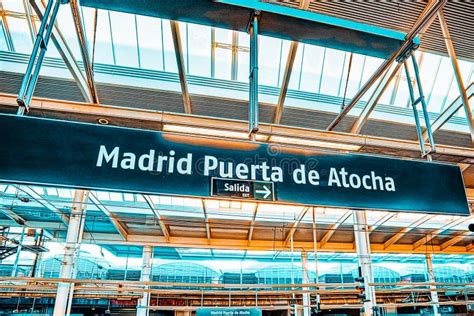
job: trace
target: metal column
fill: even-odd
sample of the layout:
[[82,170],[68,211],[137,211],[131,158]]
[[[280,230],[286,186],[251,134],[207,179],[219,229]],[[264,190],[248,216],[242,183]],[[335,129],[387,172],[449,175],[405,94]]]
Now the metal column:
[[[431,299],[433,311],[433,315],[435,316],[439,316],[440,315],[439,310],[439,305],[436,303],[439,303],[438,294],[436,290],[436,286],[430,286],[430,288],[434,291],[431,291]],[[428,274],[428,278],[430,283],[434,283],[435,281],[432,259],[432,254],[427,252],[426,257],[426,266]]]
[[250,46],[250,63],[249,86],[249,135],[251,140],[255,140],[255,134],[258,130],[259,126],[258,127],[259,122],[258,113],[259,115],[258,106],[258,20],[259,12],[255,12],[251,18],[249,24]]
[[[415,81],[417,85],[419,96],[417,99],[415,98],[414,89],[411,79],[410,70],[409,72],[408,64],[406,60],[404,61],[404,65],[410,96],[411,103],[413,109],[417,132],[418,137],[422,154],[422,157],[427,157],[430,161],[430,154],[436,152],[435,144],[432,131],[431,130],[431,124],[428,113],[427,109],[427,105],[425,99],[422,87],[421,79],[419,73],[419,68],[415,57],[412,51],[411,58],[415,73]],[[426,149],[423,133],[418,113],[417,106],[419,104],[421,104],[424,119],[430,147],[430,151]]]
[[[303,251],[302,253],[301,251],[302,274],[302,283],[304,284],[308,284],[309,282],[307,264],[307,253]],[[303,316],[309,316],[311,315],[310,308],[310,296],[309,291],[308,293],[304,293],[302,294],[303,302]],[[309,290],[309,288],[307,287],[303,287],[303,290]]]
[[[313,248],[315,264],[315,276],[316,290],[320,290],[319,283],[319,276],[318,259],[318,255],[317,236],[316,215],[316,209],[314,206],[312,209],[312,221],[313,243]],[[319,313],[320,305],[320,296],[319,292],[317,293],[315,302],[316,306],[315,309],[316,313]]]
[[78,0],[72,0],[70,3],[71,10],[75,25],[76,29],[76,32],[83,62],[84,68],[86,74],[89,91],[90,97],[91,95],[92,102],[98,104],[99,102],[98,96],[95,83],[93,71],[93,66],[89,56],[89,51],[86,38],[85,29],[81,16]]
[[465,111],[468,125],[470,133],[471,139],[472,144],[474,145],[474,120],[469,100],[458,63],[457,58],[448,27],[446,20],[442,11],[438,11],[438,17],[442,31],[446,46],[449,57],[450,57],[454,72],[454,76],[457,84]]
[[[151,246],[144,246],[143,250],[143,254],[142,269],[140,281],[145,282],[150,281],[151,269],[151,264],[153,249]],[[138,301],[137,312],[137,316],[145,316],[149,315],[149,311],[148,307],[150,303],[150,293],[144,293],[142,298]],[[144,287],[148,289],[148,286]]]
[[18,106],[19,104],[18,114],[22,114],[25,110],[28,111],[29,105],[37,82],[41,67],[43,61],[47,50],[48,42],[49,42],[59,8],[59,7],[62,2],[66,3],[66,0],[49,0],[45,10],[43,19],[37,35],[26,71],[21,84],[17,100]]
[[183,50],[181,40],[179,25],[177,21],[170,21],[170,24],[173,41],[178,72],[182,94],[182,96],[185,113],[190,114],[193,112],[191,99],[190,98],[186,76],[186,68],[183,54]]
[[[74,277],[75,265],[78,253],[80,249],[80,243],[83,233],[88,195],[88,191],[82,190],[75,190],[69,223],[64,251],[63,261],[61,265],[60,278],[68,279]],[[74,284],[64,282],[60,282],[58,285],[53,314],[53,316],[63,316],[70,307],[68,306],[71,301]]]
[[369,283],[373,283],[373,278],[371,262],[371,257],[370,242],[368,232],[368,228],[365,211],[357,211],[353,210],[354,226],[354,231],[355,243],[359,266],[361,268],[362,276],[364,279],[364,283],[366,296],[366,300],[364,303],[364,312],[360,314],[365,316],[369,315],[373,315],[373,308],[376,304],[374,287],[369,285]]

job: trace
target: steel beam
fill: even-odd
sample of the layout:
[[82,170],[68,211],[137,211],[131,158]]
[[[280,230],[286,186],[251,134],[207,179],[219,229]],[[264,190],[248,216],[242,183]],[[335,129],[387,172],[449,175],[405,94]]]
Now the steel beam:
[[[431,125],[433,134],[437,131],[453,117],[463,105],[462,97],[458,96],[449,106],[445,108],[443,112],[437,117]],[[474,83],[470,83],[466,90],[467,96],[469,100],[474,94]],[[423,133],[423,138],[426,140],[428,136],[426,129]]]
[[251,140],[255,140],[256,134],[259,129],[259,118],[258,95],[258,16],[259,12],[255,12],[251,18],[249,22],[250,48],[250,52],[249,56],[250,60],[249,79],[249,126],[248,130],[249,136]]
[[[206,237],[200,238],[193,237],[173,236],[168,240],[163,236],[129,234],[127,240],[123,240],[120,235],[116,234],[102,233],[92,233],[84,232],[84,243],[104,244],[113,245],[130,245],[139,246],[148,245],[160,247],[183,248],[221,249],[231,250],[268,251],[287,251],[288,247],[284,244],[284,240],[271,240],[253,239],[249,246],[247,238],[240,239],[232,238],[212,238],[210,244]],[[422,248],[414,250],[411,244],[394,244],[386,249],[383,243],[371,243],[371,251],[375,253],[425,254],[426,250]],[[325,252],[346,252],[353,253],[355,250],[353,241],[349,243],[333,242],[327,242],[324,247],[318,247],[318,251]],[[454,245],[442,250],[439,245],[434,245],[430,248],[430,252],[442,254],[466,254],[466,247]],[[315,248],[313,241],[294,241],[294,248],[300,250],[311,251]],[[56,241],[60,242],[64,241],[64,233],[56,235]]]
[[465,247],[466,251],[466,252],[470,252],[470,251],[474,250],[474,240],[473,242]]
[[284,72],[281,86],[278,100],[274,110],[273,123],[276,124],[280,124],[282,116],[285,101],[287,93],[292,71],[298,47],[298,42],[291,42],[290,46],[287,60]]
[[89,194],[89,198],[94,205],[101,211],[105,214],[112,224],[117,231],[122,237],[125,241],[127,239],[128,233],[125,227],[111,211],[91,192]]
[[[273,124],[280,124],[282,116],[285,101],[291,76],[294,63],[299,43],[297,42],[291,42],[289,50],[286,64],[284,72],[278,100],[276,105],[274,114],[273,119]],[[310,0],[302,0],[299,5],[299,9],[307,10],[310,4]]]
[[323,236],[320,242],[319,241],[320,245],[319,248],[323,248],[329,241],[339,227],[352,215],[352,212],[353,211],[349,210],[341,216],[337,221],[336,223],[330,225],[330,226],[327,230],[327,231]]
[[204,216],[206,231],[206,235],[209,242],[210,242],[212,237],[211,233],[209,220],[205,204],[205,200],[203,199],[201,199],[202,203],[202,209]]
[[44,207],[58,216],[63,223],[67,226],[69,223],[69,217],[63,212],[52,204],[39,194],[31,188],[29,186],[23,185],[14,185],[15,188],[31,197]]
[[[72,115],[77,121],[88,122],[95,122],[101,117],[117,118],[124,122],[124,126],[134,127],[138,124],[145,124],[152,125],[159,129],[165,124],[190,127],[196,128],[197,134],[200,128],[216,130],[216,138],[220,131],[226,131],[241,132],[245,137],[248,127],[247,122],[219,118],[201,117],[183,114],[132,108],[63,101],[35,98],[30,106],[35,112],[45,116],[60,118]],[[305,128],[266,124],[262,123],[260,127],[260,134],[290,137],[297,139],[313,140],[360,146],[360,151],[364,151],[365,145],[370,149],[376,148],[378,152],[388,151],[391,155],[396,155],[400,157],[411,156],[419,151],[419,145],[416,141],[386,138],[381,137],[324,131]],[[454,156],[461,160],[468,158],[474,158],[474,149],[456,146],[438,145],[437,150],[437,160],[444,161],[453,161]],[[12,95],[0,94],[0,103],[4,108],[17,109],[16,98]]]
[[[468,218],[460,217],[462,218],[455,219],[455,220],[432,232],[428,234],[422,238],[413,243],[413,249],[416,249],[427,244],[428,243],[434,238],[447,231],[454,227],[459,225],[469,220],[469,218]],[[474,216],[469,217],[474,219]]]
[[396,60],[413,45],[413,41],[417,35],[428,27],[432,22],[438,11],[442,9],[447,1],[448,0],[434,0],[429,2],[425,9],[406,36],[404,42],[398,50],[388,59],[383,62],[375,72],[361,88],[348,105],[336,117],[326,129],[330,131],[334,129],[339,123],[361,99],[362,97],[370,88],[391,65]]
[[440,250],[444,250],[456,244],[465,238],[469,236],[470,236],[471,233],[469,231],[465,231],[458,234],[447,241],[440,245]]
[[[55,24],[52,32],[51,39],[59,53],[78,86],[86,102],[93,103],[93,99],[89,89],[88,82],[78,64],[72,52],[60,30],[59,24]],[[30,0],[31,7],[32,7],[38,17],[43,20],[44,13],[45,8],[41,1],[40,2],[42,7],[40,8],[35,1]]]
[[294,234],[296,231],[298,226],[310,208],[311,207],[304,207],[298,216],[292,224],[290,230],[286,236],[285,241],[285,245],[293,238]]
[[2,213],[9,218],[19,225],[22,226],[27,225],[27,221],[22,217],[17,214],[13,211],[12,210],[5,207],[0,207],[0,213]]
[[237,80],[238,76],[238,53],[239,33],[233,30],[232,35],[232,43],[231,48],[232,46],[231,69],[231,80]]
[[434,217],[436,215],[425,215],[413,223],[406,227],[404,227],[400,230],[394,235],[386,241],[385,240],[384,247],[385,249],[388,248],[394,244],[399,240],[408,232],[420,225],[424,223]]
[[185,113],[190,114],[192,113],[192,105],[189,93],[188,88],[186,77],[186,70],[184,61],[183,52],[179,27],[179,23],[176,21],[170,21],[172,35],[175,52],[176,59],[181,88],[184,107]]
[[[413,111],[416,128],[422,154],[422,158],[423,157],[427,156],[430,161],[431,159],[430,154],[436,152],[435,144],[431,127],[431,123],[427,109],[425,98],[422,87],[421,78],[420,78],[418,65],[415,57],[413,53],[411,53],[411,57],[414,69],[415,75],[415,81],[416,81],[419,94],[419,98],[416,99],[409,69],[408,64],[406,60],[404,61],[404,65],[409,91],[410,99]],[[430,150],[426,150],[425,142],[423,136],[422,128],[417,108],[417,103],[421,103],[422,111],[423,115],[430,146]]]
[[89,88],[89,94],[91,98],[91,103],[99,104],[99,100],[96,88],[93,71],[93,66],[90,59],[89,55],[89,51],[86,38],[85,30],[80,11],[79,4],[77,0],[70,0],[70,5],[73,18],[82,58],[87,80],[88,90]]
[[438,17],[442,31],[446,46],[449,57],[450,57],[454,72],[454,74],[460,94],[465,111],[470,134],[471,142],[474,146],[474,120],[469,100],[462,77],[454,47],[448,27],[447,23],[442,10],[438,11]]
[[398,213],[394,212],[387,212],[384,216],[369,227],[369,234],[376,230],[377,228],[381,226],[396,215]]
[[23,0],[23,4],[27,21],[31,39],[33,43],[34,43],[37,32],[36,25],[33,17],[31,14],[30,10],[30,6],[28,0]]
[[397,63],[394,69],[391,70],[389,69],[385,72],[361,113],[357,118],[353,125],[351,129],[351,133],[355,134],[359,134],[364,126],[368,120],[370,115],[379,101],[383,94],[390,84],[393,79],[399,72],[401,65],[400,63]]
[[61,3],[60,0],[49,0],[44,10],[44,15],[40,16],[41,12],[36,12],[41,19],[41,24],[37,34],[29,60],[20,87],[17,100],[18,106],[17,115],[23,115],[24,112],[29,110],[29,104],[34,93],[43,61],[45,56],[56,18]]
[[156,218],[164,236],[167,241],[171,240],[170,239],[170,234],[168,229],[166,225],[163,221],[162,217],[159,211],[156,207],[154,203],[149,195],[143,195],[144,198],[147,203],[154,214]]
[[249,229],[248,238],[248,244],[250,245],[251,242],[253,237],[254,228],[256,220],[258,209],[258,203],[255,203],[255,207],[252,218]]

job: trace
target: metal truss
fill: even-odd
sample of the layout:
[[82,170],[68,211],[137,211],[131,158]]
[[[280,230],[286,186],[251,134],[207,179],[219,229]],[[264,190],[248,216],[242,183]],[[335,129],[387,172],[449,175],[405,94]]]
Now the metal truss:
[[248,130],[249,136],[251,140],[255,140],[256,134],[259,129],[259,118],[258,95],[258,34],[259,12],[254,12],[250,18],[248,26],[248,30],[250,37],[250,56],[249,83],[249,125]]
[[417,35],[428,27],[433,22],[433,18],[436,16],[437,12],[443,8],[447,1],[448,0],[434,0],[429,3],[412,28],[407,34],[404,42],[398,50],[388,59],[384,61],[353,98],[349,104],[344,108],[328,127],[327,130],[333,130],[339,123],[360,100],[362,97],[370,88],[395,61],[408,52],[412,50],[414,44],[414,40]]
[[183,54],[183,52],[179,27],[179,23],[176,21],[170,21],[172,35],[175,52],[175,54],[180,82],[185,113],[190,114],[192,113],[192,105],[188,89],[188,86],[186,78],[186,72]]
[[143,197],[149,206],[151,210],[155,216],[161,229],[165,239],[168,241],[170,240],[170,233],[167,226],[166,226],[160,213],[153,201],[149,195],[143,195]]
[[[463,105],[462,97],[459,96],[447,107],[444,110],[434,121],[431,125],[433,134],[435,133],[455,115],[460,109]],[[474,83],[472,83],[466,88],[466,93],[469,100],[474,94]],[[426,129],[423,134],[423,139],[427,139],[428,135]]]
[[[273,119],[273,124],[280,124],[283,112],[286,97],[290,80],[295,59],[299,44],[298,42],[291,42],[288,54],[286,65],[285,67],[282,81],[278,100],[276,105],[274,114]],[[311,0],[302,0],[299,5],[299,9],[306,10],[308,9]]]
[[[421,150],[422,157],[430,156],[429,155],[436,152],[435,144],[431,128],[431,124],[427,109],[427,106],[424,95],[417,62],[415,56],[411,52],[411,58],[414,70],[415,70],[415,80],[419,96],[418,98],[415,98],[415,94],[413,84],[410,78],[411,78],[407,61],[404,61],[404,65],[410,96],[411,103],[413,110],[416,128]],[[422,129],[417,108],[417,104],[421,104],[422,111],[429,141],[430,149],[426,150],[425,141],[422,134]]]
[[89,198],[92,203],[101,211],[105,214],[117,231],[126,241],[128,234],[128,233],[125,227],[118,219],[115,214],[110,211],[91,191],[89,194]]
[[[471,108],[468,93],[466,89],[463,81],[458,63],[456,54],[447,23],[442,10],[438,12],[438,17],[448,53],[453,67],[454,74],[462,102],[466,114],[467,124],[468,126],[472,144],[474,147],[474,119]],[[443,114],[449,110],[449,106],[448,108],[439,116],[443,116]],[[446,114],[445,117],[449,117]]]
[[54,25],[61,1],[59,0],[49,0],[44,12],[41,24],[35,41],[30,59],[22,82],[20,88],[17,101],[19,106],[18,114],[22,115],[24,111],[28,111],[30,102],[33,95],[44,58],[47,50],[48,45],[54,26]]
[[[41,21],[41,25],[37,32],[32,52],[20,89],[17,100],[19,107],[18,114],[22,114],[29,109],[30,102],[36,86],[43,61],[48,47],[49,41],[52,40],[57,49],[80,89],[86,101],[93,103],[98,103],[98,98],[93,77],[92,66],[89,57],[83,24],[80,15],[77,1],[72,1],[71,5],[72,13],[74,20],[86,74],[86,78],[72,53],[55,21],[61,4],[69,3],[67,0],[49,0],[46,6],[42,3],[39,6],[34,0],[30,0],[31,7],[35,12]],[[31,35],[35,31],[34,17],[30,13],[30,5],[24,0],[25,14]]]

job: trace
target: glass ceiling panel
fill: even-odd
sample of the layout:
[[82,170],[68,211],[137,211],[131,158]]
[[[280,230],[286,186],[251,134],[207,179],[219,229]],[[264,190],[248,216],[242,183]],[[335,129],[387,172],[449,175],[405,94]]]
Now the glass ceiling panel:
[[[279,86],[281,80],[279,80],[280,75],[283,76],[284,69],[289,50],[290,42],[288,41],[283,41],[283,47],[281,47],[282,43],[282,40],[265,36],[259,36],[259,84],[273,86]],[[280,53],[278,48],[281,48],[281,52],[282,60],[281,64],[276,57]]]
[[[162,36],[162,43],[164,50],[164,71],[175,73],[178,73],[176,59],[173,43],[171,29],[170,25],[170,21],[166,20],[161,20]],[[152,39],[154,36],[148,37]]]
[[30,54],[33,46],[30,35],[28,32],[28,25],[26,19],[19,18],[7,16],[7,21],[14,48],[16,52],[27,54]]
[[133,15],[116,12],[110,12],[110,19],[112,34],[112,41],[114,50],[115,60],[117,65],[133,67],[139,67],[138,54],[137,41],[135,23],[135,16]]
[[339,94],[339,89],[341,82],[342,77],[341,76],[344,65],[344,60],[345,52],[332,49],[326,49],[325,60],[324,58],[323,76],[319,93],[336,96],[340,95]]
[[[289,83],[289,89],[300,90],[301,84],[301,77],[303,70],[302,68],[303,64],[303,60],[305,53],[305,45],[301,43],[298,47],[295,58],[292,71],[291,76]],[[282,68],[282,71],[284,71],[284,68]],[[283,67],[285,66],[284,64]]]
[[16,0],[2,0],[2,4],[4,9],[9,11],[22,12],[24,11],[24,7],[22,1]]
[[232,51],[227,48],[216,47],[215,50],[215,78],[227,80],[231,79],[232,57]]
[[98,10],[97,25],[97,31],[95,35],[95,48],[94,45],[94,10],[90,8],[82,8],[83,19],[89,48],[91,53],[94,52],[93,59],[95,63],[111,64],[115,64],[115,60],[111,38],[109,16],[108,11]]
[[[98,10],[97,30],[94,46],[94,9],[81,8],[90,52],[96,64],[107,64],[177,73],[176,60],[169,21],[160,19],[121,13]],[[237,33],[233,41],[232,31],[198,25],[179,23],[186,68],[189,75],[230,80],[232,76],[232,59],[234,50],[237,63],[235,67],[237,81],[248,82],[249,60],[249,35],[244,33]],[[290,89],[327,95],[343,97],[349,68],[349,53],[300,43],[297,53],[289,85]],[[422,81],[430,112],[440,112],[459,95],[449,58],[427,53],[416,52],[417,57],[420,61],[420,66]],[[275,87],[280,87],[287,60],[290,42],[274,38],[259,36],[259,84]],[[30,54],[32,45],[31,37],[26,19],[14,16],[8,12],[24,13],[23,2],[14,0],[3,0],[4,9],[7,10],[7,20],[16,52]],[[380,59],[354,54],[346,94],[346,104],[381,63]],[[404,71],[400,71],[400,80],[396,77],[381,99],[382,104],[404,108],[409,106],[409,95]],[[81,59],[71,12],[67,6],[62,6],[58,18],[58,24],[77,60]],[[458,61],[466,87],[472,80],[474,63],[466,61]],[[4,28],[0,25],[0,50],[8,50]],[[54,46],[51,44],[46,55],[60,57]],[[374,87],[361,99],[366,101]],[[193,87],[193,91],[208,91]],[[465,116],[464,111],[459,111],[457,115]],[[338,105],[332,105],[337,111]]]
[[198,76],[209,77],[211,76],[211,57],[210,59],[211,50],[209,46],[211,42],[211,30],[209,27],[192,24],[187,24],[185,37],[186,49],[186,57],[187,65],[186,69],[189,74]]
[[303,64],[300,81],[300,89],[304,91],[315,92],[319,87],[323,62],[323,59],[325,48],[316,46],[308,45],[304,44],[305,52],[303,60]]
[[[71,50],[76,60],[82,61],[82,56],[80,50],[80,48],[75,29],[75,24],[73,19],[71,10],[69,6],[60,6],[59,12],[57,17],[58,21],[61,21],[60,28],[62,34],[68,46]],[[37,28],[39,28],[40,23],[38,20],[37,24]],[[56,57],[60,57],[58,52]],[[55,47],[53,44],[51,47]]]
[[162,40],[161,20],[159,19],[143,16],[137,16],[137,25],[138,41],[140,57],[140,63],[142,68],[162,71],[164,68],[164,60]]
[[428,105],[428,109],[430,107],[430,103],[431,97],[434,91],[434,85],[443,60],[441,56],[430,54],[424,54],[422,66],[421,64],[420,69],[420,77],[423,78],[423,88],[426,95],[426,101]]
[[6,51],[8,50],[6,34],[4,30],[4,27],[2,22],[0,19],[0,50]]
[[[453,82],[453,73],[452,66],[448,58],[442,58],[441,63],[437,72],[439,74],[435,77],[434,84],[432,87],[432,91],[429,95],[427,100],[428,102],[428,109],[434,112],[438,112],[442,110],[445,103],[445,98]],[[425,65],[429,68],[429,61]],[[434,65],[438,68],[436,64]]]
[[294,221],[304,208],[300,206],[281,205],[271,204],[260,204],[258,209],[257,216],[257,221],[273,221],[277,220],[284,221]]
[[[347,98],[353,97],[359,90],[362,83],[361,80],[365,63],[366,57],[362,55],[357,54],[353,54],[351,67],[349,76],[349,80],[347,82],[347,75],[349,64],[350,54],[346,54],[346,59],[344,72],[342,77],[342,81],[341,90],[339,94],[344,97],[344,90],[346,90],[346,94]],[[347,83],[347,89],[346,86],[346,81]]]

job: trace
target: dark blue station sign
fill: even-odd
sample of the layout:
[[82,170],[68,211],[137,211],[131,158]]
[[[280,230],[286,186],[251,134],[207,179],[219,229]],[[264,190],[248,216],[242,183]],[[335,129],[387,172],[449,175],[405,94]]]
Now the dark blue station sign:
[[358,154],[336,154],[292,148],[271,144],[222,140],[142,130],[0,114],[0,181],[22,183],[129,192],[207,197],[212,196],[211,178],[227,179],[261,184],[257,190],[266,195],[263,183],[272,183],[271,198],[278,202],[360,209],[376,209],[400,211],[468,215],[469,211],[462,175],[459,166],[438,163],[377,157]]

